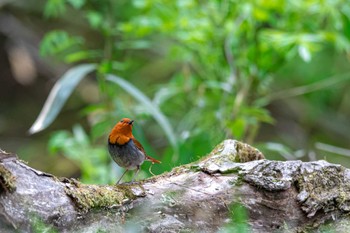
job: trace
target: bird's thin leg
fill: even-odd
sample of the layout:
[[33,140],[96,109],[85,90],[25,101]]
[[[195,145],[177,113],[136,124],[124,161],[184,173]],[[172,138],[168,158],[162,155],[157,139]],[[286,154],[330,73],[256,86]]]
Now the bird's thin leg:
[[116,184],[120,184],[119,183],[124,175],[125,175],[128,170],[127,168],[125,171],[116,183]]
[[137,169],[133,177],[131,182],[135,181],[134,180],[137,176],[139,172],[140,168],[139,164],[137,167]]

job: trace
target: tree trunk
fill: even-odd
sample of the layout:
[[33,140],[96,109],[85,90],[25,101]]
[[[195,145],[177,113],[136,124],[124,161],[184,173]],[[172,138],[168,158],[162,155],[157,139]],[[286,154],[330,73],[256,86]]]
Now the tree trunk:
[[324,161],[311,162],[291,161],[286,162],[265,160],[260,152],[246,144],[232,140],[226,140],[215,148],[209,155],[199,161],[175,168],[170,172],[139,182],[116,185],[85,185],[73,179],[58,178],[31,168],[21,161],[15,155],[0,151],[0,232],[6,232],[56,230],[60,232],[124,232],[128,230],[132,232],[219,232],[231,232],[245,229],[252,232],[266,232],[285,231],[292,232],[310,230],[334,229],[341,232],[349,232],[347,216],[350,209],[350,170],[338,165],[328,163]]

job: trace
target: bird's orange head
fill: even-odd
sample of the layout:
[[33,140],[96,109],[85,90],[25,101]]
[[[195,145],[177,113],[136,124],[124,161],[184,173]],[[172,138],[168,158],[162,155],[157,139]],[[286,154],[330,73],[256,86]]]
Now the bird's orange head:
[[111,132],[109,136],[109,142],[114,144],[116,143],[122,145],[128,142],[129,142],[130,139],[133,138],[132,132],[132,128],[134,120],[132,120],[128,118],[123,118],[115,125]]

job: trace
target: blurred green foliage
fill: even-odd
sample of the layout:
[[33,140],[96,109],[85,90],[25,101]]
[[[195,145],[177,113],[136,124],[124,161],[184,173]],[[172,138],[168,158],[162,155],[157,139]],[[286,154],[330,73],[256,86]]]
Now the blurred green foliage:
[[31,217],[31,232],[36,233],[43,233],[41,232],[50,233],[56,233],[58,232],[54,227],[49,225],[50,224],[45,223],[44,220],[39,217],[39,216],[32,214]]
[[84,130],[79,124],[73,127],[72,133],[67,131],[60,131],[54,134],[50,140],[49,144],[50,152],[55,153],[61,150],[63,154],[74,161],[78,163],[82,171],[81,179],[88,182],[107,183],[114,179],[116,175],[111,168],[108,168],[110,161],[106,155],[105,148],[100,146],[92,146],[91,140],[87,134]]
[[219,233],[247,233],[251,232],[250,228],[247,222],[248,218],[248,212],[247,210],[242,204],[238,203],[232,203],[230,207],[230,213],[231,221],[220,229]]
[[[58,132],[50,140],[51,151],[59,151],[81,164],[82,178],[84,182],[112,182],[110,163],[105,147],[107,134],[119,118],[126,116],[136,120],[135,135],[145,145],[147,153],[163,160],[162,166],[153,166],[159,173],[176,165],[189,162],[206,153],[215,145],[225,138],[233,138],[253,143],[263,123],[274,123],[268,108],[271,101],[301,95],[345,83],[350,75],[340,75],[317,65],[320,55],[328,50],[340,57],[346,55],[350,48],[350,5],[348,0],[321,1],[303,0],[284,1],[274,0],[225,0],[202,1],[186,0],[169,1],[164,0],[100,1],[94,0],[48,0],[43,12],[46,18],[63,17],[67,14],[74,14],[85,22],[98,39],[99,43],[93,43],[78,31],[70,32],[60,29],[47,33],[41,44],[41,55],[52,56],[75,67],[79,64],[96,64],[96,78],[100,93],[100,102],[87,106],[84,112],[91,126],[86,132],[79,126],[74,127],[73,132]],[[292,72],[303,80],[294,83],[298,88],[280,85],[276,88],[276,83],[288,76]],[[291,153],[287,147],[279,144],[270,144],[265,147],[283,153]],[[151,149],[146,138],[157,139],[157,153]],[[323,72],[321,78],[307,71],[313,63],[313,70]],[[318,96],[309,103],[325,102]],[[292,64],[299,58],[298,69]],[[304,96],[311,99],[315,97]]]

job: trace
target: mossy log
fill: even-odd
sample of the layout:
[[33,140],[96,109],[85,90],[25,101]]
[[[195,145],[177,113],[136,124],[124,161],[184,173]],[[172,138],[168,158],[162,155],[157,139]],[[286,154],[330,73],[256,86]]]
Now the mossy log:
[[[348,214],[350,210],[350,170],[338,165],[322,161],[311,162],[291,161],[286,162],[265,160],[262,154],[256,149],[238,141],[226,140],[215,148],[209,155],[196,162],[175,168],[170,172],[139,182],[116,185],[85,185],[73,179],[57,178],[52,175],[38,171],[28,166],[13,155],[0,150],[0,232],[37,232],[43,230],[65,232],[157,232],[216,232],[244,226],[252,232],[277,232],[322,231],[322,229],[332,229],[338,232],[350,232]],[[233,215],[236,202],[246,209],[247,217],[238,221]]]

